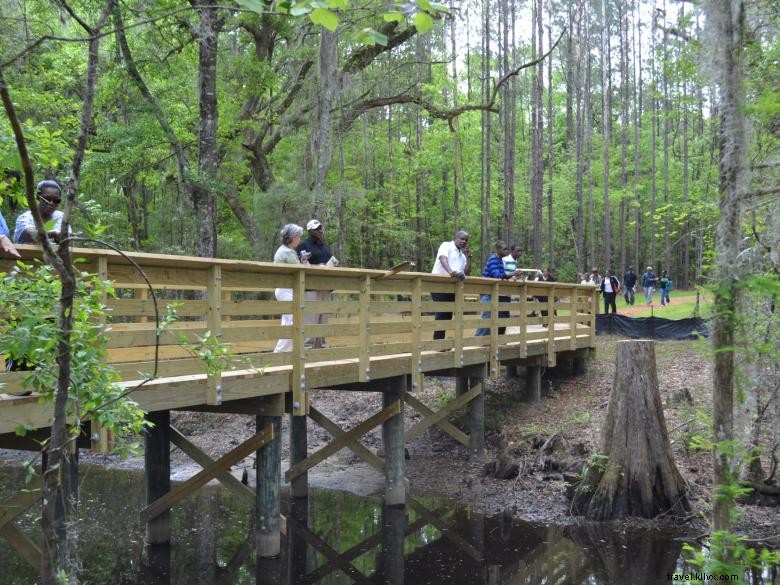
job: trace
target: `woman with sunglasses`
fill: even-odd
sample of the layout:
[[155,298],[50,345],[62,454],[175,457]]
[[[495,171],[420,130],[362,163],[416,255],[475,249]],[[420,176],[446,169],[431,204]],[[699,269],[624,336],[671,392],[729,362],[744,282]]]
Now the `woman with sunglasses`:
[[[55,180],[44,180],[37,184],[36,191],[38,202],[38,210],[45,224],[54,221],[53,227],[47,232],[48,238],[59,242],[63,213],[57,209],[61,201],[61,188]],[[17,219],[14,232],[14,242],[22,244],[37,243],[37,234],[31,210],[21,214]]]

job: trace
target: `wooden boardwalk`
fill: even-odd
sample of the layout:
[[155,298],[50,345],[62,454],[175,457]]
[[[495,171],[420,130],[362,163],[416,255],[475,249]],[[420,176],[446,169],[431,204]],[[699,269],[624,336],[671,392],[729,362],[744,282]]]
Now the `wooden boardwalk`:
[[[174,503],[214,477],[229,483],[228,467],[254,451],[258,452],[258,477],[278,475],[279,419],[286,413],[291,415],[291,467],[285,474],[297,495],[305,494],[306,470],[346,446],[387,476],[386,499],[390,505],[405,503],[403,444],[436,424],[477,454],[482,451],[482,379],[499,375],[502,366],[527,365],[533,393],[538,394],[540,367],[554,366],[561,357],[580,362],[595,345],[596,296],[592,286],[562,283],[501,281],[471,277],[463,281],[423,273],[306,266],[134,253],[128,254],[144,274],[117,252],[77,248],[72,256],[83,259],[78,269],[98,274],[113,283],[117,298],[108,298],[108,360],[118,371],[131,396],[157,425],[147,440],[147,477],[160,490],[140,516],[152,526]],[[170,410],[191,409],[256,415],[258,435],[214,462],[168,425]],[[51,408],[33,395],[22,396],[26,372],[0,373],[0,448],[37,448],[36,433],[23,440],[13,433],[19,425],[44,431],[50,424]],[[313,407],[311,397],[318,388],[379,391],[385,398],[383,410],[348,432],[339,428]],[[177,491],[166,487],[169,460],[150,461],[148,443],[160,440],[164,451],[172,440],[203,466],[205,471]],[[414,397],[429,374],[456,376],[458,397],[436,412]],[[214,336],[231,351],[230,363],[219,371],[207,371],[203,360],[193,355],[207,334]],[[307,418],[331,432],[335,440],[322,451],[309,455],[306,446]],[[387,454],[384,462],[362,446],[357,439],[382,423]],[[83,444],[102,451],[110,448],[110,436],[95,427],[85,433]],[[468,434],[448,423],[447,414],[467,404],[471,410]],[[424,419],[411,429],[403,431],[404,406],[420,411]],[[274,486],[261,498],[258,485],[258,506],[274,516]],[[178,320],[159,333],[156,320],[174,306]],[[170,526],[162,522],[160,530],[150,529],[150,541],[169,539]],[[294,301],[276,301],[275,288],[292,289]],[[292,351],[273,352],[279,338],[290,338]],[[34,247],[19,246],[27,262],[40,255]],[[278,542],[278,524],[258,528]],[[431,292],[451,294],[451,302],[433,302]],[[0,257],[0,273],[11,270],[14,262]],[[452,320],[433,320],[436,311],[452,313]],[[311,338],[324,338],[324,348],[311,348]],[[154,354],[159,354],[156,379],[146,380],[155,367]],[[292,326],[281,326],[281,315],[292,315]],[[432,340],[435,330],[445,330],[445,339]],[[474,335],[479,327],[489,328],[489,335]],[[491,294],[490,302],[479,302],[483,294]],[[230,489],[247,494],[231,483]]]

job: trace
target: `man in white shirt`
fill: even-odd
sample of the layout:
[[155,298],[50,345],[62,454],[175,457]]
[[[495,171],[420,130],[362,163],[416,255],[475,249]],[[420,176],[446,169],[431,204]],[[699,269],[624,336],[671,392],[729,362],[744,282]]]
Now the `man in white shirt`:
[[[442,243],[439,248],[434,266],[432,270],[432,274],[463,279],[469,273],[471,268],[472,254],[468,247],[469,234],[462,230],[455,232],[454,240]],[[452,302],[456,299],[454,293],[431,292],[433,302]],[[436,311],[434,320],[452,320],[452,312]],[[433,340],[445,339],[445,330],[434,331]]]

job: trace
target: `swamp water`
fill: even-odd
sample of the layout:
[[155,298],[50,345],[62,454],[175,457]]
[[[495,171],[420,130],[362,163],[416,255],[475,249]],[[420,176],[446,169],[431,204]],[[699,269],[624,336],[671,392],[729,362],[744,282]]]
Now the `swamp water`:
[[[145,548],[137,512],[143,508],[143,473],[82,465],[80,519],[77,526],[83,583],[129,585],[337,584],[350,583],[405,585],[496,585],[500,584],[553,585],[631,585],[671,583],[670,572],[694,573],[696,569],[683,562],[681,538],[656,532],[623,532],[607,525],[559,526],[513,521],[505,516],[485,517],[440,498],[416,498],[404,509],[383,507],[380,501],[337,491],[312,490],[308,499],[283,502],[283,512],[287,519],[281,559],[257,561],[254,551],[254,529],[251,507],[225,490],[211,484],[173,508],[173,541],[170,547]],[[37,569],[25,562],[6,541],[0,540],[0,585],[31,585],[37,581]],[[0,502],[18,492],[23,480],[23,470],[7,467],[0,468]],[[765,585],[779,582],[776,566],[748,574],[738,582]],[[38,518],[30,512],[15,523],[34,540],[39,539]]]

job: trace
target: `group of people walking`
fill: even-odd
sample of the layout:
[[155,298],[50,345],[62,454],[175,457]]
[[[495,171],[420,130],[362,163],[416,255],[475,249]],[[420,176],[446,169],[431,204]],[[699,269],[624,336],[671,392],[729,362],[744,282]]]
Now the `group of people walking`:
[[604,277],[600,277],[597,268],[593,268],[590,276],[583,274],[581,278],[581,284],[596,284],[604,298],[604,312],[608,314],[611,307],[613,313],[617,312],[615,300],[622,289],[626,305],[631,306],[635,304],[635,290],[637,283],[641,284],[647,305],[652,305],[656,288],[660,293],[662,307],[671,303],[670,294],[673,284],[666,270],[662,271],[661,278],[657,276],[652,266],[647,266],[646,270],[641,277],[641,283],[632,265],[624,272],[622,287],[620,282],[611,270],[607,270]]

